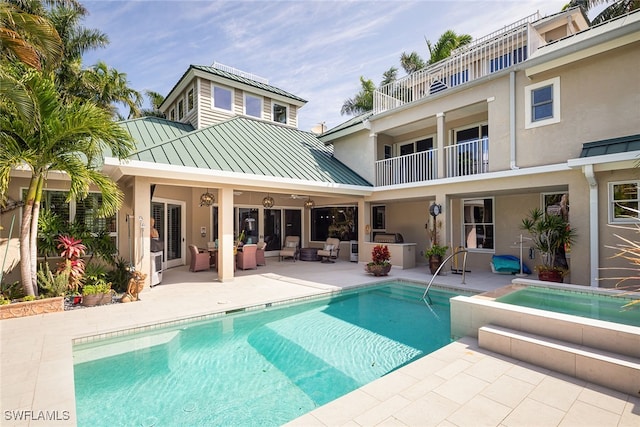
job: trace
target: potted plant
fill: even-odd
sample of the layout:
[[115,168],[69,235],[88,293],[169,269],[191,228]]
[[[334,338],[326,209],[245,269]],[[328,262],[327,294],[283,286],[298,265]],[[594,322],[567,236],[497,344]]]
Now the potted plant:
[[532,236],[532,246],[540,252],[543,264],[535,266],[538,273],[539,280],[558,282],[562,283],[564,277],[569,271],[562,264],[567,264],[564,260],[564,251],[573,241],[575,237],[575,230],[571,228],[569,224],[562,216],[550,214],[545,215],[542,210],[537,208],[530,211],[529,216],[522,220],[521,228],[526,231]]
[[366,264],[366,271],[371,274],[375,276],[384,276],[388,274],[391,268],[389,248],[385,245],[376,245],[372,251],[372,261]]
[[430,271],[432,275],[436,273],[442,262],[443,257],[445,256],[449,246],[442,246],[435,242],[430,248],[426,249],[424,256],[429,262]]

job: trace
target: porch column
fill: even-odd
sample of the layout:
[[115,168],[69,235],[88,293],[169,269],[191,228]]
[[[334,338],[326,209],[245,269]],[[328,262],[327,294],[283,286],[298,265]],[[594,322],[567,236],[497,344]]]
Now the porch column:
[[128,219],[133,223],[130,225],[133,232],[131,243],[133,246],[133,259],[129,261],[134,265],[136,271],[146,274],[144,285],[144,290],[150,289],[151,278],[150,247],[150,227],[151,197],[150,182],[147,178],[141,177],[135,177],[133,184],[133,215]]
[[437,160],[437,178],[445,178],[445,152],[444,148],[445,140],[445,112],[441,112],[436,114],[437,120],[437,142],[436,146]]
[[363,199],[358,199],[358,244],[358,261],[367,260],[368,254],[365,254],[363,242],[369,242],[371,239],[370,235],[371,231],[371,204]]
[[218,280],[223,282],[226,281],[232,281],[234,277],[234,265],[235,261],[234,250],[234,222],[233,218],[234,214],[234,199],[233,188],[222,188],[218,190],[218,234],[219,238],[218,257]]

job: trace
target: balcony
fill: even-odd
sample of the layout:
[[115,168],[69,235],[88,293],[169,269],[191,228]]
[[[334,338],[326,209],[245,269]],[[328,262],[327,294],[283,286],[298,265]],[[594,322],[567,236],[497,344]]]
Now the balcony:
[[467,141],[444,147],[441,153],[444,157],[444,176],[438,176],[438,156],[441,150],[433,149],[377,161],[375,167],[375,186],[387,186],[430,181],[435,179],[465,176],[487,173],[489,169],[489,138],[476,139],[478,140]]
[[531,30],[531,23],[541,18],[537,12],[500,30],[478,39],[467,45],[454,50],[449,58],[431,65],[396,81],[380,87],[374,91],[374,102],[373,113],[378,114],[428,97],[442,92],[454,87],[464,85],[495,72],[508,68],[524,61],[540,46],[545,43],[535,30]]

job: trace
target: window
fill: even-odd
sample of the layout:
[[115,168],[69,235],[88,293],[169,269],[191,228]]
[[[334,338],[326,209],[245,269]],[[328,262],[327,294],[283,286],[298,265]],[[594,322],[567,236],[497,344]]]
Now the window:
[[262,98],[247,94],[245,94],[245,114],[249,116],[260,118],[262,117]]
[[609,183],[609,223],[636,223],[640,219],[639,208],[639,198],[638,189],[640,181],[631,181],[627,182]]
[[287,107],[283,105],[275,103],[273,105],[273,121],[279,123],[286,124],[287,122]]
[[406,143],[402,143],[397,145],[397,149],[400,156],[408,155],[410,154],[427,151],[433,149],[434,137],[428,137],[412,142]]
[[[71,223],[82,224],[84,229],[94,234],[106,231],[109,235],[116,248],[117,246],[117,216],[115,215],[106,218],[97,216],[97,212],[102,204],[102,193],[89,193],[85,199],[66,201],[68,195],[68,191],[47,190],[43,190],[41,205],[41,210],[54,213],[61,220],[65,223]],[[23,200],[26,196],[26,190],[23,190]]]
[[485,249],[494,250],[494,202],[493,198],[487,198],[485,199],[463,199],[463,223],[465,248],[470,249]]
[[384,159],[388,159],[392,157],[392,146],[388,145],[384,145]]
[[193,110],[194,106],[194,89],[192,88],[188,91],[187,96],[187,111],[189,111]]
[[532,128],[560,122],[560,79],[558,77],[525,87],[525,128]]
[[169,114],[170,120],[175,120],[175,109],[171,109]]
[[372,229],[375,230],[382,230],[382,231],[386,230],[386,216],[385,214],[386,208],[383,204],[382,206],[372,206]]
[[519,63],[527,59],[527,47],[523,46],[516,49],[511,52],[505,54],[497,57],[489,61],[490,72],[492,73]]
[[324,241],[330,237],[338,238],[343,241],[358,240],[357,227],[357,207],[325,207],[323,208],[315,208],[311,210],[311,241]]
[[213,107],[219,109],[227,110],[228,111],[232,111],[233,101],[232,90],[218,86],[213,86]]
[[178,103],[178,119],[181,120],[184,116],[184,101],[182,100],[181,99]]

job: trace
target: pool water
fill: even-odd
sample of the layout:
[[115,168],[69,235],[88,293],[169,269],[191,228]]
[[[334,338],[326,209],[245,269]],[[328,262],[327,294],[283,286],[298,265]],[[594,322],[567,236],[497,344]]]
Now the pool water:
[[547,310],[556,312],[635,326],[640,326],[640,311],[637,306],[626,309],[622,307],[633,300],[628,297],[608,295],[568,290],[530,286],[498,298],[495,301],[533,308]]
[[285,423],[374,380],[451,342],[450,329],[449,298],[460,294],[437,289],[429,291],[434,303],[428,307],[420,299],[425,288],[399,282],[349,292],[334,298],[218,317],[205,322],[189,323],[148,333],[74,346],[74,369],[78,425],[144,425],[210,425],[275,426]]

